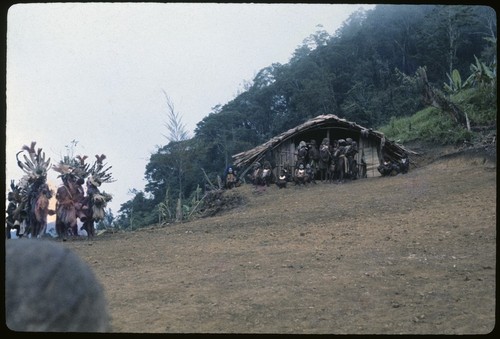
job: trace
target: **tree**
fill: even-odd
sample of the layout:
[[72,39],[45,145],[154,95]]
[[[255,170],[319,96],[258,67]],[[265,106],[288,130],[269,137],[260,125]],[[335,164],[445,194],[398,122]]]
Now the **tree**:
[[166,99],[167,109],[167,121],[163,124],[167,128],[168,134],[163,134],[164,138],[165,136],[169,142],[175,142],[182,141],[188,139],[188,133],[186,130],[185,126],[182,122],[182,117],[179,112],[176,112],[174,104],[166,92],[162,90]]
[[163,91],[166,99],[167,107],[167,120],[164,126],[167,128],[168,134],[164,135],[169,142],[171,155],[174,160],[172,173],[177,179],[179,190],[178,202],[177,203],[176,220],[181,222],[182,216],[183,185],[186,163],[188,160],[186,156],[186,149],[184,141],[188,139],[188,133],[185,128],[185,126],[182,122],[182,117],[179,112],[176,111],[173,103],[165,91]]
[[119,227],[123,229],[134,229],[140,226],[149,225],[155,222],[155,216],[152,212],[155,207],[152,199],[148,198],[144,192],[132,189],[128,191],[135,196],[130,200],[121,205],[119,212],[120,214],[116,222]]
[[[466,27],[470,24],[471,18],[471,7],[463,6],[444,6],[442,7],[446,36],[448,43],[448,51],[447,55],[448,67],[448,74],[452,74],[459,47],[466,42],[463,38],[467,31]],[[452,82],[450,79],[450,86]]]

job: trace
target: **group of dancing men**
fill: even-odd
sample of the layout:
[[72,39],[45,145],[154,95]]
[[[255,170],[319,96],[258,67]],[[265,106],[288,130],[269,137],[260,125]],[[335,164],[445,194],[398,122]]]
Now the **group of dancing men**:
[[[102,183],[114,182],[110,172],[111,166],[106,167],[103,162],[106,157],[104,154],[95,156],[95,160],[93,164],[86,163],[87,156],[64,156],[60,162],[50,167],[50,158],[46,160],[45,155],[41,148],[35,149],[36,142],[32,142],[30,146],[24,145],[16,155],[17,164],[25,174],[17,184],[11,180],[6,219],[6,238],[11,238],[11,230],[15,230],[17,238],[41,238],[46,231],[48,215],[56,215],[55,227],[58,238],[66,241],[68,236],[78,236],[78,219],[83,223],[81,228],[87,232],[88,237],[95,236],[94,223],[105,218],[105,207],[112,198],[110,194],[98,190]],[[58,173],[62,183],[57,189],[55,196],[56,202],[55,210],[49,209],[49,202],[54,193],[47,184],[47,173],[51,168]],[[22,152],[24,161],[19,159]],[[86,189],[82,188],[85,183]]]

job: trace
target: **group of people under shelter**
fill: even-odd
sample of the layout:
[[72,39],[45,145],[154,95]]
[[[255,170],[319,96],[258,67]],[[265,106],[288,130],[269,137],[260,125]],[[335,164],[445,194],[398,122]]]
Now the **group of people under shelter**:
[[[273,172],[273,167],[268,160],[255,162],[252,168],[244,178],[256,186],[269,186],[274,183],[279,188],[286,188],[289,182],[296,186],[317,183],[316,181],[342,183],[346,180],[354,180],[367,177],[367,165],[362,154],[359,164],[355,157],[358,152],[358,144],[350,138],[333,140],[331,144],[329,138],[324,138],[319,146],[313,138],[310,142],[300,141],[295,154],[297,159],[293,171],[287,163],[281,169],[277,177]],[[409,161],[406,156],[401,162],[396,162],[386,159],[376,168],[382,176],[392,176],[401,173],[407,173],[409,169]],[[231,165],[224,171],[224,185],[227,190],[239,186],[241,183],[235,167]]]

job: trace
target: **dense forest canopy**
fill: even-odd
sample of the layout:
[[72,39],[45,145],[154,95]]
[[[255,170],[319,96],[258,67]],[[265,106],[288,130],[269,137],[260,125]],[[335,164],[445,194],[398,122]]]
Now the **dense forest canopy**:
[[194,137],[186,140],[172,140],[152,154],[145,172],[146,183],[145,192],[135,192],[134,198],[121,206],[118,225],[124,228],[142,226],[164,220],[179,219],[179,212],[188,215],[194,204],[199,203],[199,193],[209,182],[214,183],[231,161],[231,155],[244,151],[264,142],[276,135],[321,114],[333,114],[367,127],[377,128],[398,117],[408,117],[426,107],[416,81],[410,81],[421,67],[425,69],[428,82],[438,90],[457,90],[457,74],[463,78],[483,75],[488,70],[494,79],[494,103],[496,112],[496,14],[492,8],[484,6],[444,5],[378,5],[370,11],[360,10],[352,14],[332,36],[320,26],[297,47],[286,64],[274,63],[260,70],[242,92],[229,102],[218,106],[197,124]]

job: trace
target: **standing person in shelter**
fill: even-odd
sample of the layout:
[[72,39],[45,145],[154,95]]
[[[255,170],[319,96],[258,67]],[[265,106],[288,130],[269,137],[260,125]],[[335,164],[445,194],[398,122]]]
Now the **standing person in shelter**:
[[329,176],[329,168],[332,156],[331,155],[331,149],[330,142],[328,138],[324,138],[320,146],[319,151],[319,159],[318,166],[320,173],[320,179],[322,182],[327,180],[330,179]]
[[348,175],[351,180],[357,179],[358,175],[358,170],[357,161],[355,160],[355,156],[358,152],[357,143],[350,138],[347,138],[346,141],[347,145],[345,149],[345,155],[347,159],[347,171]]
[[300,141],[300,142],[297,149],[297,159],[295,168],[298,168],[301,162],[305,167],[305,165],[308,160],[308,149],[307,145],[305,141]]
[[320,160],[320,153],[318,147],[316,143],[316,140],[312,139],[311,140],[308,145],[308,164],[310,165],[311,169],[311,173],[313,173],[313,175],[310,179],[312,180],[311,181],[315,183],[315,177],[317,172],[318,172]]

